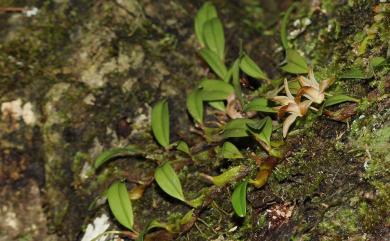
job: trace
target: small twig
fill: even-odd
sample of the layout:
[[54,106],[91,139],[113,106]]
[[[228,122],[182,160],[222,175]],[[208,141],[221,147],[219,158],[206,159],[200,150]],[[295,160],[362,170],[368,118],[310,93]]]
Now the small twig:
[[0,13],[22,13],[26,11],[26,8],[22,7],[0,7]]

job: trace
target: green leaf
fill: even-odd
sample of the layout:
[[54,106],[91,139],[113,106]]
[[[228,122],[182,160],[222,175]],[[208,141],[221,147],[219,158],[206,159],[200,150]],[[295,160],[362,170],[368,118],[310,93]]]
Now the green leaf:
[[326,99],[324,103],[324,107],[326,107],[338,104],[340,103],[349,101],[354,102],[359,102],[359,100],[355,98],[347,96],[348,95],[335,95]]
[[225,127],[223,132],[223,136],[224,138],[237,137],[244,137],[249,136],[247,124],[251,122],[253,122],[253,120],[242,118],[238,119],[235,119],[228,122]]
[[224,101],[209,101],[208,104],[214,108],[223,112],[225,112],[226,109]]
[[152,110],[152,116],[151,114],[152,124],[152,130],[156,139],[159,144],[165,148],[169,146],[170,142],[169,135],[170,131],[169,130],[169,114],[168,103],[166,100],[162,100],[157,103],[154,106]]
[[223,144],[222,151],[223,158],[227,158],[234,159],[243,158],[243,156],[236,146],[230,142],[226,142]]
[[128,191],[125,184],[120,182],[116,182],[110,186],[107,192],[107,197],[110,209],[118,222],[130,230],[134,229],[133,228],[134,219],[133,215],[132,206],[131,202],[129,198]]
[[155,169],[155,179],[158,184],[162,190],[171,196],[175,198],[185,202],[185,198],[182,189],[180,181],[177,175],[172,167],[169,162],[167,162]]
[[199,123],[203,123],[203,101],[201,92],[203,92],[199,89],[195,89],[197,90],[194,90],[188,95],[186,103],[188,111],[190,114],[194,119],[196,121]]
[[242,106],[243,102],[243,100],[241,86],[239,75],[239,64],[240,60],[238,58],[233,64],[232,69],[231,67],[232,72],[232,76],[233,80],[232,83],[234,87],[236,97],[238,98]]
[[227,94],[231,94],[235,91],[234,90],[233,86],[228,83],[225,82],[220,80],[213,80],[205,79],[200,83],[200,87],[204,88],[203,89],[203,90],[210,91],[219,91],[226,92]]
[[201,93],[202,99],[205,101],[209,101],[226,100],[229,96],[231,94],[221,91],[210,91],[202,90]]
[[217,17],[217,12],[215,7],[211,2],[207,2],[203,4],[203,5],[199,10],[196,15],[195,20],[195,30],[196,36],[198,40],[202,46],[203,47],[205,46],[204,37],[204,24],[209,20]]
[[240,217],[245,217],[246,215],[246,205],[247,185],[247,181],[244,181],[239,184],[238,184],[233,192],[231,200],[233,208],[236,214]]
[[273,128],[272,127],[272,119],[269,117],[265,117],[266,121],[263,128],[261,132],[258,136],[260,140],[267,144],[267,146],[269,146],[271,145],[270,140]]
[[219,58],[217,54],[207,48],[204,48],[200,50],[199,53],[203,59],[207,62],[210,67],[217,75],[219,77],[223,80],[226,76],[228,72],[225,65]]
[[268,104],[268,100],[264,98],[255,98],[244,107],[244,111],[248,112],[249,111],[255,111],[271,113],[276,113],[277,111],[267,106]]
[[256,79],[263,79],[267,80],[268,78],[267,76],[258,66],[248,55],[244,55],[241,60],[240,63],[240,68],[243,72],[252,77]]
[[301,56],[298,52],[292,49],[288,49],[287,48],[286,53],[287,64],[282,67],[282,71],[283,70],[289,73],[298,74],[303,74],[308,72],[308,67],[305,58]]
[[284,16],[282,20],[280,32],[281,37],[281,41],[284,48],[286,50],[290,48],[289,45],[287,35],[287,26],[289,21],[288,20],[291,13],[295,7],[297,5],[293,4],[288,8],[288,9],[284,15]]
[[219,18],[216,17],[205,22],[204,26],[204,41],[206,46],[212,51],[217,54],[220,60],[223,61],[224,59],[224,53],[225,43],[224,32],[222,24]]
[[238,178],[245,167],[241,165],[230,168],[221,174],[217,176],[213,176],[212,179],[213,184],[219,187],[221,187],[227,184],[228,183],[233,181]]
[[176,149],[185,153],[189,155],[190,155],[190,150],[187,144],[188,143],[186,143],[183,141],[179,141],[177,144],[177,145]]
[[97,169],[102,165],[108,161],[118,157],[128,156],[133,155],[137,155],[141,153],[141,151],[135,147],[133,146],[126,146],[128,147],[113,148],[104,152],[98,156],[94,164],[94,168]]
[[259,130],[258,131],[262,129],[268,120],[269,117],[266,117],[260,120],[254,120],[250,122],[247,123],[247,125],[251,128],[255,130]]
[[344,72],[339,78],[342,79],[367,79],[372,77],[372,75],[367,75],[363,70],[358,67],[354,67]]

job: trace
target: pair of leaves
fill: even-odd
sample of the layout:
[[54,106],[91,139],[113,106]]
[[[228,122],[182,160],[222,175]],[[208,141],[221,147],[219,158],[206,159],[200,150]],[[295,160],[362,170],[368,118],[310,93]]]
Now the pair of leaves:
[[104,152],[103,153],[99,155],[94,164],[94,166],[95,170],[105,163],[115,158],[120,157],[133,155],[137,155],[141,153],[142,153],[139,149],[134,146],[126,146],[128,147],[113,148]]
[[165,148],[168,148],[170,144],[170,140],[169,135],[170,131],[169,126],[169,113],[168,104],[167,100],[161,100],[155,104],[152,110],[152,116],[151,114],[152,124],[152,130],[156,139],[159,144]]
[[110,208],[114,216],[119,223],[124,226],[130,230],[133,230],[134,218],[133,214],[132,205],[129,196],[128,191],[125,184],[121,182],[116,182],[111,185],[107,192],[107,197]]
[[272,120],[270,117],[266,117],[261,120],[246,119],[244,118],[231,120],[231,121],[227,123],[224,129],[223,136],[224,138],[237,137],[244,137],[249,136],[249,133],[254,134],[255,138],[265,143],[269,148],[270,144],[270,140],[273,128],[272,127]]
[[160,188],[169,195],[175,198],[184,202],[186,202],[182,189],[182,187],[179,179],[176,173],[168,161],[160,166],[155,170],[155,179]]
[[187,108],[191,116],[199,123],[203,123],[203,101],[211,101],[217,105],[218,105],[216,101],[225,100],[234,92],[234,88],[229,84],[223,81],[217,80],[203,80],[200,84],[200,89],[193,90],[188,96],[186,102]]
[[277,111],[268,106],[268,100],[264,98],[255,98],[244,107],[244,111],[248,112],[251,111],[256,111],[270,113],[276,113]]
[[230,142],[226,142],[223,144],[222,151],[223,158],[234,159],[243,158],[243,156],[236,146]]
[[240,63],[240,69],[245,73],[251,77],[257,79],[263,79],[268,80],[268,78],[267,76],[260,68],[248,55],[244,55],[241,60]]
[[359,100],[355,98],[345,95],[335,95],[326,99],[324,103],[324,107],[326,107],[334,105],[341,103],[350,101],[351,102],[359,102]]
[[246,205],[247,185],[248,181],[243,181],[237,185],[233,192],[231,200],[232,205],[235,212],[239,217],[245,217],[246,215]]
[[197,13],[195,19],[195,32],[198,40],[202,46],[202,47],[206,47],[217,55],[222,62],[224,59],[224,53],[225,43],[224,32],[222,24],[218,17],[216,9],[212,3],[206,2]]

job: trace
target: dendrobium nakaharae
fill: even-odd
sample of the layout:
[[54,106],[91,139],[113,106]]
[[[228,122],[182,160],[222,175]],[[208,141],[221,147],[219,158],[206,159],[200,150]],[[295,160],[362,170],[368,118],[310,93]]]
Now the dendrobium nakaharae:
[[325,97],[325,91],[329,86],[331,84],[331,80],[329,79],[324,80],[319,83],[317,81],[314,76],[313,69],[310,68],[309,71],[308,78],[301,76],[300,75],[298,79],[302,87],[300,89],[297,94],[297,98],[300,99],[302,95],[304,96],[315,103],[320,104],[324,101]]
[[287,79],[285,79],[284,82],[285,91],[287,96],[276,96],[272,98],[272,100],[281,103],[281,106],[278,106],[274,108],[279,111],[278,112],[278,116],[281,117],[287,112],[291,114],[284,120],[283,124],[283,137],[286,137],[288,131],[290,127],[296,119],[297,117],[301,117],[305,115],[313,100],[306,100],[302,102],[301,102],[300,98],[294,98],[291,93],[289,89]]

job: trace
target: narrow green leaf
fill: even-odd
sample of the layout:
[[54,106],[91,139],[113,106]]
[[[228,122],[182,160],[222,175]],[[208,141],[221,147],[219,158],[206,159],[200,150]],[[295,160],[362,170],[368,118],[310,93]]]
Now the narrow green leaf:
[[284,15],[283,19],[282,20],[280,32],[281,37],[281,41],[284,48],[286,50],[290,48],[288,41],[287,35],[287,26],[289,21],[288,20],[291,13],[295,7],[297,5],[293,4],[288,8],[288,9]]
[[276,113],[277,111],[268,106],[268,100],[264,98],[255,98],[244,107],[244,111],[248,112],[249,111],[255,111],[271,113]]
[[242,106],[243,103],[243,100],[241,86],[239,74],[240,70],[239,69],[239,64],[240,60],[238,59],[233,63],[232,70],[232,76],[233,80],[232,83],[234,87],[236,97],[238,98]]
[[228,83],[225,82],[220,80],[213,80],[205,79],[200,83],[200,87],[207,91],[219,91],[226,92],[227,94],[231,94],[235,91],[234,90],[233,86]]
[[267,76],[258,66],[248,55],[244,55],[241,60],[240,63],[240,68],[243,72],[252,77],[256,79],[263,79],[267,80],[268,78]]
[[246,215],[246,205],[247,185],[247,181],[244,181],[239,184],[238,184],[233,192],[231,200],[233,208],[236,214],[240,217],[245,217]]
[[97,169],[102,165],[110,160],[114,159],[114,158],[126,156],[137,155],[141,153],[142,153],[139,149],[133,146],[126,146],[128,147],[113,148],[109,150],[105,151],[101,154],[99,155],[94,164],[94,168]]
[[355,98],[345,95],[335,95],[326,99],[324,103],[324,107],[326,107],[338,104],[344,102],[350,101],[351,102],[359,102],[359,100]]
[[266,121],[263,128],[261,132],[258,136],[260,140],[261,140],[269,146],[271,145],[270,142],[270,140],[273,128],[272,127],[272,119],[269,117],[265,117]]
[[248,133],[248,129],[247,124],[251,122],[253,122],[253,120],[242,118],[238,119],[235,119],[228,122],[225,127],[223,132],[223,136],[224,138],[237,137],[245,137],[249,135]]
[[175,198],[185,202],[185,198],[182,189],[180,181],[177,175],[172,167],[169,162],[167,162],[155,169],[155,179],[158,184],[162,190],[171,196]]
[[344,72],[339,78],[342,79],[367,79],[372,77],[372,75],[367,75],[363,70],[358,67],[354,67]]
[[308,72],[308,67],[305,58],[301,56],[298,52],[292,49],[288,49],[287,48],[286,53],[287,64],[282,67],[282,71],[283,70],[289,73],[298,74],[303,74]]
[[212,51],[216,53],[221,61],[225,60],[224,59],[224,53],[225,43],[224,32],[222,24],[219,18],[216,17],[205,22],[203,28],[204,26],[204,41],[206,46]]
[[197,90],[194,90],[188,95],[186,103],[188,111],[190,114],[194,119],[196,121],[199,123],[203,123],[203,103],[201,91],[200,89],[195,89]]
[[243,158],[243,156],[236,146],[230,142],[226,142],[223,144],[222,151],[223,158],[227,158],[234,159]]
[[156,139],[159,144],[165,148],[169,146],[170,142],[169,133],[170,133],[169,128],[169,114],[168,103],[166,100],[162,100],[155,104],[155,105],[152,110],[152,117],[151,115],[152,123],[152,130]]
[[186,142],[182,141],[179,141],[177,144],[177,145],[176,149],[185,153],[189,155],[190,155],[190,150]]
[[204,48],[200,50],[199,53],[203,59],[207,62],[211,69],[216,73],[219,78],[224,79],[226,76],[228,72],[225,65],[219,58],[217,54],[207,48]]
[[116,182],[110,186],[107,192],[107,197],[110,208],[117,221],[124,226],[130,230],[133,230],[133,226],[134,220],[132,206],[131,202],[129,198],[128,191],[125,184],[120,182]]
[[215,7],[211,2],[207,2],[203,4],[203,5],[199,10],[196,15],[195,20],[195,33],[198,40],[202,46],[203,47],[205,46],[204,37],[204,26],[205,22],[216,17],[217,17],[217,12]]

